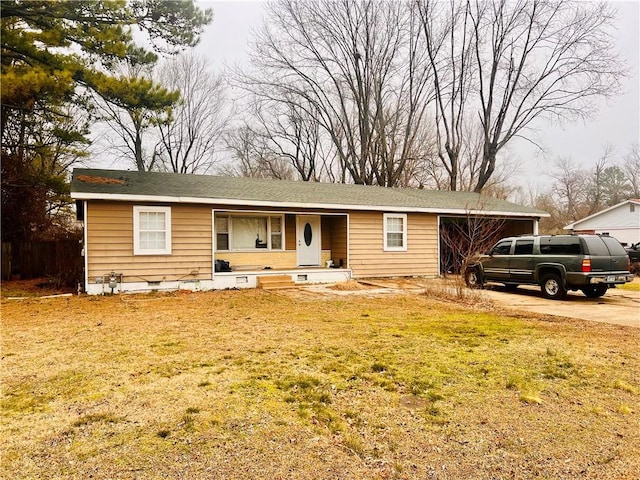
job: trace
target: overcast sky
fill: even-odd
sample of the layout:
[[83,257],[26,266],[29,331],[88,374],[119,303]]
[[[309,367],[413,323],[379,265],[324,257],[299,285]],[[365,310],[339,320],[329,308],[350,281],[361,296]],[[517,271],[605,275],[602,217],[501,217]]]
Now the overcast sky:
[[[560,157],[570,157],[587,165],[594,165],[607,144],[613,146],[620,157],[626,153],[632,143],[640,141],[640,77],[639,73],[640,55],[640,0],[614,2],[619,14],[617,23],[618,29],[619,48],[628,61],[631,76],[623,83],[624,94],[603,104],[598,113],[592,120],[564,126],[539,124],[539,140],[547,151],[543,154],[524,142],[511,145],[510,152],[522,163],[522,176],[519,180],[519,184],[537,186],[549,181],[544,174],[549,171],[550,160]],[[202,36],[198,51],[210,60],[215,69],[221,70],[227,65],[246,64],[251,31],[260,24],[264,12],[263,3],[242,1],[210,2],[200,1],[201,6],[214,9],[214,19]]]

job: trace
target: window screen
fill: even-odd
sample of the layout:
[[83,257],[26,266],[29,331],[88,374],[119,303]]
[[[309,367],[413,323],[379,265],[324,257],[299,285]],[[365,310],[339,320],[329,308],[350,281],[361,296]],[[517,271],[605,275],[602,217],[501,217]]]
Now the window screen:
[[232,217],[233,226],[232,243],[234,249],[247,249],[260,248],[263,244],[266,248],[267,236],[267,217]]

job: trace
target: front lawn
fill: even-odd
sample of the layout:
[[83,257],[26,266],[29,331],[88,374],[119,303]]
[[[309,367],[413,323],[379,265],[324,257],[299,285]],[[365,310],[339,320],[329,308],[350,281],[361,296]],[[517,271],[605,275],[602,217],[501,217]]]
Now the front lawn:
[[506,316],[487,308],[476,311],[418,295],[372,296],[365,291],[343,296],[268,292],[256,290],[185,294],[2,301],[2,421],[0,438],[1,478],[45,478],[370,479],[555,478],[632,479],[640,469],[640,376],[640,329],[554,318]]

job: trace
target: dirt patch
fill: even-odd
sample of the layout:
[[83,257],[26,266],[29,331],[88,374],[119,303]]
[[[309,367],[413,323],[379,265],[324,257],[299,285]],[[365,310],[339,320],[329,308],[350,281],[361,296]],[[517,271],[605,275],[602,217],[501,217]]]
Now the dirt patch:
[[74,289],[70,287],[59,286],[52,280],[44,277],[35,279],[4,281],[0,283],[0,295],[2,298],[15,297],[38,297],[62,294],[74,293]]
[[331,290],[344,291],[359,291],[371,289],[372,287],[363,283],[353,280],[346,281],[330,285],[326,287]]

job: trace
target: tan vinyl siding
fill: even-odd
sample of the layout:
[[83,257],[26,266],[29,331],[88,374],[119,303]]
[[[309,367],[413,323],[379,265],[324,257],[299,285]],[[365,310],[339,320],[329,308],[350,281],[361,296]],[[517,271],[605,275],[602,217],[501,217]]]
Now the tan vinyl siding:
[[216,259],[228,261],[232,269],[247,270],[259,270],[269,266],[272,269],[287,269],[296,268],[296,251],[261,251],[239,252],[220,251],[216,253]]
[[296,236],[297,238],[296,227],[296,216],[292,214],[286,214],[285,217],[285,250],[290,251],[297,251],[297,243]]
[[383,212],[350,212],[350,258],[349,267],[353,270],[353,277],[405,276],[430,276],[438,274],[438,241],[437,216],[429,214],[407,214],[407,251],[387,252],[383,251]]
[[331,258],[336,265],[340,265],[340,260],[343,260],[343,266],[347,265],[347,215],[341,215],[339,216],[323,217],[323,223],[322,228],[328,232],[330,237],[329,243],[329,247],[331,250]]
[[[133,255],[133,203],[107,202],[89,202],[86,223],[88,242],[88,274],[89,282],[93,282],[96,277],[115,271],[124,275],[123,282],[158,281],[170,281],[212,278],[212,218],[210,206],[185,205],[171,205],[172,231],[172,253],[168,255]],[[198,272],[197,276],[191,272]]]

